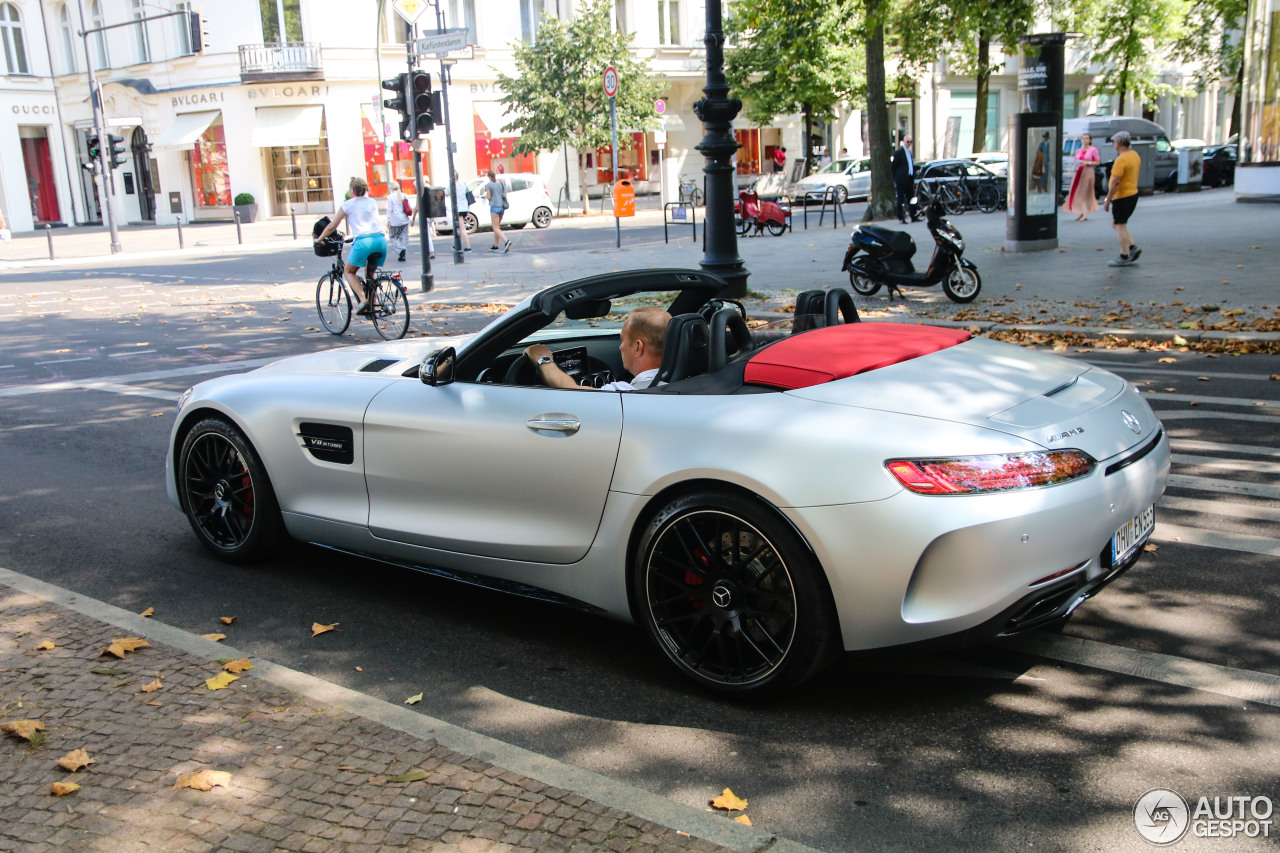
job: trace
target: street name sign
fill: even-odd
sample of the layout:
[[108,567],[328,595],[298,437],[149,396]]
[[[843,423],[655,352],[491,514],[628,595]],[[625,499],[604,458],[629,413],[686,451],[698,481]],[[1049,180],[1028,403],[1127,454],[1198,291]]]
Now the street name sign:
[[468,38],[469,30],[465,28],[447,30],[442,33],[429,33],[418,38],[415,43],[415,52],[417,56],[442,56],[454,51],[465,49],[468,45]]

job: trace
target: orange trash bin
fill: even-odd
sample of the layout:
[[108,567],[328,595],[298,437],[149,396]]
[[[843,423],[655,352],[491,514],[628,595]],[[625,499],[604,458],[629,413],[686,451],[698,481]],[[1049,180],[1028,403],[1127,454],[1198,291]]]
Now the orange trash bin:
[[635,192],[633,183],[628,179],[623,178],[615,183],[612,190],[614,217],[633,217],[635,213]]

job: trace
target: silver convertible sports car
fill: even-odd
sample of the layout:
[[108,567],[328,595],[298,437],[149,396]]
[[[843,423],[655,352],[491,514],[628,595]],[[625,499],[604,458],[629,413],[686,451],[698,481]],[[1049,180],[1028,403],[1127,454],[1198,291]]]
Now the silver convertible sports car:
[[[725,282],[699,270],[646,270],[593,277],[550,287],[518,305],[473,336],[360,345],[285,359],[253,371],[203,382],[182,395],[168,453],[166,487],[203,545],[226,561],[261,558],[289,538],[638,623],[675,668],[708,688],[737,693],[781,690],[809,678],[841,651],[983,641],[1059,622],[1141,556],[1169,472],[1169,442],[1138,390],[1111,373],[1077,362],[944,328],[860,322],[848,291],[801,293],[793,317],[749,325],[739,304],[717,299]],[[628,305],[667,306],[671,316],[655,387],[630,392],[545,388],[522,349],[540,341],[568,375],[596,388],[622,375],[619,327]]]

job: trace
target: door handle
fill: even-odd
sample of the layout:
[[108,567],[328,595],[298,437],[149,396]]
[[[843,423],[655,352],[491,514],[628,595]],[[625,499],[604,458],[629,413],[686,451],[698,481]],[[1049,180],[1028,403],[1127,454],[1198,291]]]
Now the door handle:
[[562,433],[566,435],[573,435],[581,429],[581,422],[577,417],[569,414],[550,413],[535,416],[526,421],[526,426],[530,429],[536,431],[550,431]]

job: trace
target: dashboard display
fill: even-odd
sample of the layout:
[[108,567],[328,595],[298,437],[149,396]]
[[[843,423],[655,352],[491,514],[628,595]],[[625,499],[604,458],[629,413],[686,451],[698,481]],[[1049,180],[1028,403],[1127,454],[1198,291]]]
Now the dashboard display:
[[586,347],[572,347],[552,353],[557,366],[570,376],[576,379],[586,373],[588,359]]

